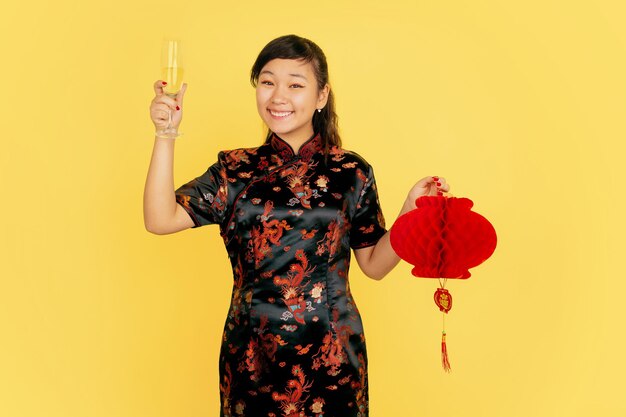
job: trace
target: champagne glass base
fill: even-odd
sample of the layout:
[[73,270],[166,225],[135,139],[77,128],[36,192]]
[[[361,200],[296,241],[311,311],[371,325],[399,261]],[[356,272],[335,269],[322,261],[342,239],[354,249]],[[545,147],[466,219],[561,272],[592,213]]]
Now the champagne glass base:
[[173,139],[184,134],[180,132],[179,132],[175,129],[164,129],[162,130],[157,130],[155,133],[155,137]]

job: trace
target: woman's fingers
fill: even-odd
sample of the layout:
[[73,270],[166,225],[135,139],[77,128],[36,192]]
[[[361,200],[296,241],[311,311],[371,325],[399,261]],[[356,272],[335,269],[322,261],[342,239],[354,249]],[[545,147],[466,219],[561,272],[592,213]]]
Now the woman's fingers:
[[447,192],[451,189],[445,178],[436,176],[431,176],[429,177],[425,177],[421,179],[416,183],[412,189],[416,194],[422,194],[437,195],[437,192]]
[[171,97],[164,92],[164,86],[166,85],[163,80],[157,80],[153,85],[155,95],[150,104],[150,115],[153,122],[158,129],[166,127],[177,128],[182,119],[182,102],[187,86],[185,82],[175,97]]
[[162,84],[165,82],[162,80],[157,80],[153,85],[155,93],[157,96],[162,95],[164,95],[164,92],[163,87],[167,84]]
[[434,177],[438,179],[436,182],[437,188],[445,192],[447,192],[450,190],[450,186],[447,183],[445,179],[446,178],[438,177]]
[[181,88],[177,94],[176,100],[178,104],[182,107],[184,95],[186,91],[187,87],[187,84],[185,83],[184,82]]
[[176,106],[178,106],[178,104],[176,100],[164,94],[163,95],[157,96],[154,98],[153,102],[156,103],[161,103],[167,105],[170,109],[175,110],[176,110]]
[[444,178],[436,176],[429,176],[421,179],[413,186],[409,192],[406,203],[411,208],[415,209],[415,203],[416,199],[422,196],[443,196],[444,192],[449,192],[450,187]]
[[432,178],[432,182],[433,184],[436,188],[436,195],[443,195],[443,192],[447,192],[451,189],[449,185],[443,177],[434,176],[430,178]]
[[170,107],[172,110],[176,110],[178,103],[175,99],[170,97],[166,94],[164,92],[162,81],[163,80],[159,80],[154,83],[154,88],[156,96],[153,100],[154,103],[163,103]]

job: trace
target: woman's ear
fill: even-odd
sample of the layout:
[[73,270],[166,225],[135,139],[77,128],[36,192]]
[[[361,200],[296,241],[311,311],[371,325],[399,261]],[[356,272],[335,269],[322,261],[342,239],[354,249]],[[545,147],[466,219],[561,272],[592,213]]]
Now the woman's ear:
[[317,108],[322,108],[326,106],[328,100],[328,96],[330,91],[330,87],[327,83],[322,90],[320,92],[318,97]]

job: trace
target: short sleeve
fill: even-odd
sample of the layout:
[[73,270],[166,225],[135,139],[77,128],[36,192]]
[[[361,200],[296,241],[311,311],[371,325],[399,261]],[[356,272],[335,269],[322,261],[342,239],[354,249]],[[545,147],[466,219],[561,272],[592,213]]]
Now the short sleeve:
[[182,206],[190,216],[194,224],[193,228],[204,226],[210,224],[220,224],[224,218],[228,193],[227,187],[226,172],[224,161],[224,155],[222,151],[218,155],[218,161],[212,165],[201,175],[181,186],[175,192],[176,202]]
[[370,165],[365,180],[359,195],[355,213],[352,219],[350,233],[350,245],[353,249],[357,249],[375,245],[378,241],[386,232],[384,217],[380,206],[373,169]]

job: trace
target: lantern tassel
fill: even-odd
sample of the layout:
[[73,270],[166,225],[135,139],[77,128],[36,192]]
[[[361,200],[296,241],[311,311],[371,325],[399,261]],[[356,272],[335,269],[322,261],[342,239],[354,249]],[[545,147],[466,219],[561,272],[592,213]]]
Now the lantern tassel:
[[443,310],[442,315],[442,334],[441,351],[442,365],[445,372],[450,372],[451,368],[448,355],[447,349],[446,338],[445,323],[445,319],[447,312]]
[[441,352],[442,358],[442,364],[443,368],[446,372],[450,372],[451,368],[448,356],[446,341],[446,335],[445,330],[442,334]]

